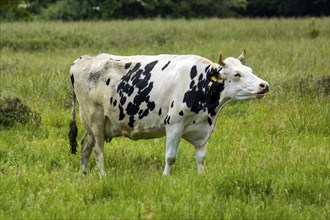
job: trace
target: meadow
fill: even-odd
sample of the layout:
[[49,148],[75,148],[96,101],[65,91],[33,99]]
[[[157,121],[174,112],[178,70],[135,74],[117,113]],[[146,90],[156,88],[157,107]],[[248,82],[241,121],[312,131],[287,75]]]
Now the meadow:
[[[250,19],[146,20],[96,22],[0,22],[0,98],[18,97],[41,116],[40,126],[32,123],[23,125],[17,123],[10,127],[0,126],[0,219],[330,219],[330,98],[329,90],[330,64],[330,18],[306,18],[302,19]],[[194,147],[182,140],[178,152],[178,158],[169,177],[161,177],[165,161],[165,138],[135,141],[123,138],[114,139],[105,146],[105,165],[108,176],[100,178],[92,156],[89,175],[83,176],[78,170],[80,155],[70,155],[68,133],[71,110],[71,84],[69,74],[70,63],[83,54],[95,54],[104,52],[121,55],[150,54],[198,54],[216,62],[220,49],[227,56],[238,56],[244,47],[247,51],[247,65],[252,67],[256,75],[270,83],[270,92],[262,100],[251,100],[231,103],[222,110],[215,129],[209,141],[205,175],[197,175]],[[78,122],[79,131],[78,140],[83,136],[83,126]]]

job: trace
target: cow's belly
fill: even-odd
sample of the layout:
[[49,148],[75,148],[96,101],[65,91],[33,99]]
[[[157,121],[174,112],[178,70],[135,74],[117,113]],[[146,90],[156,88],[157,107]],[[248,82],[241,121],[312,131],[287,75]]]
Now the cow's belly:
[[113,120],[109,119],[111,118],[106,117],[105,130],[105,135],[107,139],[110,139],[114,137],[118,137],[122,136],[127,137],[133,140],[146,139],[150,139],[157,138],[165,136],[165,128],[163,124],[161,123],[152,123],[154,124],[147,123],[143,123],[143,121],[141,121],[137,122],[135,126],[133,128],[129,126],[128,126],[127,122],[125,123],[124,121],[120,122]]

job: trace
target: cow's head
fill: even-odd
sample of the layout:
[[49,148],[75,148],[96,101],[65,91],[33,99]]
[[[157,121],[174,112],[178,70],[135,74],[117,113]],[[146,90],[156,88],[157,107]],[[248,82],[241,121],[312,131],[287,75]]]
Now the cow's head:
[[252,69],[245,65],[246,52],[244,49],[242,53],[238,58],[229,57],[223,60],[221,51],[219,57],[219,63],[222,68],[220,72],[219,76],[224,82],[225,87],[222,93],[223,98],[238,100],[256,98],[258,99],[263,97],[265,93],[269,92],[269,84],[265,81],[254,75]]

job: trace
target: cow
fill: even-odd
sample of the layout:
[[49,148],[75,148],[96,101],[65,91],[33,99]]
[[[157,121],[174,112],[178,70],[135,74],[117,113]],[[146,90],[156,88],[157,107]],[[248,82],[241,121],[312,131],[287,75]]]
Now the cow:
[[105,175],[104,162],[104,141],[110,142],[112,138],[123,136],[133,140],[158,138],[166,135],[166,147],[164,175],[169,175],[172,166],[176,160],[178,146],[181,138],[192,144],[195,148],[198,173],[203,173],[207,142],[215,127],[220,110],[231,100],[260,99],[269,91],[269,84],[263,80],[254,75],[251,68],[245,65],[246,50],[244,50],[238,58],[229,57],[224,60],[221,51],[217,63],[197,55],[160,55],[120,56],[103,53],[95,56],[85,55],[74,61],[70,69],[70,74],[73,91],[73,103],[69,134],[71,150],[74,155],[77,151],[76,100],[80,105],[80,118],[85,130],[81,143],[81,154],[80,165],[82,172],[86,175],[90,154],[94,151],[97,166],[101,175]]

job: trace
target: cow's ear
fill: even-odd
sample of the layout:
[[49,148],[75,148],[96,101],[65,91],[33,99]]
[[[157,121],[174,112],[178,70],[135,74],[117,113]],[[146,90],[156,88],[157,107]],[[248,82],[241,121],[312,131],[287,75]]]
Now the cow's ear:
[[219,55],[218,62],[221,66],[225,66],[225,64],[223,60],[222,52],[220,51]]
[[237,59],[244,65],[245,65],[246,59],[246,51],[244,48],[241,54]]
[[207,74],[212,77],[209,78],[209,79],[214,82],[217,83],[223,83],[223,79],[224,80],[227,78],[225,74],[222,71],[221,73],[222,67],[217,67],[219,68],[214,68],[210,69],[212,70],[211,74]]

